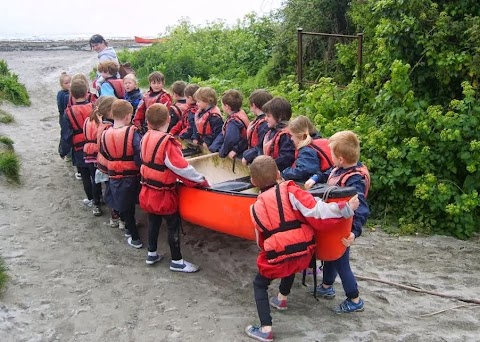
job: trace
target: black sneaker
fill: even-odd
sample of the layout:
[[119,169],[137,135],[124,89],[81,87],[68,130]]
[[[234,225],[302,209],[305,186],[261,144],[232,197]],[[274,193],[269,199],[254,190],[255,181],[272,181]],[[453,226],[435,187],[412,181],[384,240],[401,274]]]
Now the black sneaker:
[[164,256],[157,254],[153,256],[151,255],[147,255],[146,264],[151,265],[152,265],[162,260]]
[[141,246],[143,246],[140,240],[133,240],[132,237],[130,237],[127,239],[127,243],[131,246],[138,249],[143,247]]

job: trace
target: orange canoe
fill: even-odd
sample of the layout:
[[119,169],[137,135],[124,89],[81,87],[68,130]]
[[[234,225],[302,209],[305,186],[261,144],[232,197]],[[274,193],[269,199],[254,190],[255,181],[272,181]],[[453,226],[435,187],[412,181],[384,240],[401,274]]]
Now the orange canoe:
[[[191,188],[181,185],[179,187],[179,209],[182,219],[194,224],[227,234],[250,240],[255,240],[254,226],[250,217],[250,207],[255,201],[259,190],[250,183],[248,168],[238,160],[234,162],[228,158],[219,158],[217,153],[188,157],[189,162],[196,170],[205,175],[211,186],[207,188]],[[317,258],[325,261],[338,259],[344,252],[346,247],[341,243],[341,239],[348,236],[351,230],[352,218],[340,220],[339,224],[325,226],[315,232],[317,243]],[[322,198],[328,191],[327,202],[346,200],[356,194],[355,189],[350,187],[341,188],[337,187],[330,191],[326,185],[320,185],[309,191],[316,197]]]
[[134,36],[134,39],[136,43],[144,44],[148,44],[165,42],[168,39],[164,38],[144,38],[136,36]]

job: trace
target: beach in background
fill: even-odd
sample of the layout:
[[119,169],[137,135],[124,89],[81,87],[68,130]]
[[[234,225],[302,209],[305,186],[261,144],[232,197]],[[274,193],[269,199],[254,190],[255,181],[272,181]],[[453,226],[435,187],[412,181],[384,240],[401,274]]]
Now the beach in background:
[[[81,205],[84,195],[81,182],[75,180],[73,167],[58,156],[59,124],[55,97],[59,89],[58,78],[61,72],[88,74],[97,63],[96,53],[89,50],[88,41],[36,42],[0,42],[0,57],[27,87],[32,103],[31,107],[16,107],[3,102],[0,107],[15,117],[15,124],[0,126],[0,133],[12,138],[22,163],[22,186],[15,187],[0,181],[0,253],[5,260],[11,280],[0,299],[0,342],[37,341],[180,341],[184,342],[253,341],[243,334],[246,325],[258,322],[251,283],[256,272],[257,247],[254,243],[218,233],[183,222],[182,251],[185,259],[201,265],[200,273],[181,274],[168,271],[169,255],[164,224],[159,239],[159,250],[166,258],[152,267],[145,264],[146,248],[138,250],[128,246],[122,230],[108,227],[108,214],[93,218],[91,210]],[[453,299],[417,292],[378,282],[358,279],[359,289],[365,304],[365,312],[337,316],[331,309],[345,298],[339,278],[334,285],[338,296],[332,300],[315,300],[301,284],[301,275],[297,276],[289,299],[289,308],[284,312],[273,311],[275,341],[284,342],[396,341],[409,342],[428,341],[471,342],[480,340],[480,306]],[[383,280],[433,292],[480,300],[480,238],[464,241],[449,237],[393,236],[383,233],[379,227],[367,227],[351,249],[351,264],[356,275]],[[142,243],[146,243],[146,215],[139,210],[137,217]],[[279,282],[274,280],[269,294],[275,296]],[[121,42],[109,41],[115,49],[122,48]],[[124,41],[128,48],[133,40]]]

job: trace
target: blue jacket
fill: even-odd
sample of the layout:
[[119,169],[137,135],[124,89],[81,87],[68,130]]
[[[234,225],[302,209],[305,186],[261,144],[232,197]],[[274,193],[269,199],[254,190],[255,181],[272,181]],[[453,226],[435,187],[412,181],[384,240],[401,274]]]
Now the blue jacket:
[[61,119],[64,115],[64,112],[67,107],[68,104],[69,92],[68,90],[59,90],[57,94],[57,105],[59,113],[59,122],[61,126]]
[[304,182],[310,178],[311,176],[320,171],[320,161],[317,153],[312,147],[308,146],[304,146],[299,149],[297,158],[292,166],[288,167],[282,171],[282,177],[286,180],[295,180]]
[[[139,104],[143,97],[143,95],[140,89],[137,88],[129,92],[126,92],[124,98],[127,101],[132,105],[134,110],[133,112],[134,115]],[[134,116],[133,114],[132,119],[133,117]]]
[[187,114],[188,118],[188,126],[184,133],[179,135],[180,138],[183,139],[194,139],[193,137],[195,122],[194,120],[195,116],[195,112],[190,110]]
[[247,146],[247,141],[246,137],[241,137],[242,130],[247,130],[243,123],[237,120],[232,120],[225,124],[225,135],[221,132],[211,145],[210,150],[218,150],[220,158],[225,158],[231,150],[237,153],[237,157],[241,157],[242,153],[246,150]]

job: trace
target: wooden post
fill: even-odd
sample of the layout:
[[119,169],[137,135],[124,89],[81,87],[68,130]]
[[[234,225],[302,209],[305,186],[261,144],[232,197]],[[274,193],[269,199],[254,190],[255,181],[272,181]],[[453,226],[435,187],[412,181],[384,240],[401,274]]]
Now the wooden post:
[[297,28],[297,81],[299,85],[301,89],[303,85],[303,53],[302,40],[302,36],[303,28]]
[[359,33],[357,34],[358,40],[358,70],[357,74],[360,81],[362,80],[363,72],[363,33]]

